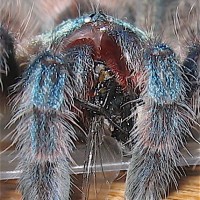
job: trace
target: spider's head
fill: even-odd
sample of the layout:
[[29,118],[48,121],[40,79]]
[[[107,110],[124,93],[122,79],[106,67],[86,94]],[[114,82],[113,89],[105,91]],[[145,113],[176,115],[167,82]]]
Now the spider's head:
[[61,48],[57,50],[65,53],[71,49],[83,46],[89,46],[92,50],[92,56],[95,63],[103,63],[116,77],[118,83],[124,87],[128,85],[127,77],[131,77],[132,71],[136,71],[136,66],[141,60],[142,45],[143,45],[145,34],[141,31],[125,22],[118,20],[99,11],[95,13],[88,15],[70,22],[74,27],[72,31],[68,34],[66,34],[66,31],[69,27],[69,22],[64,23],[56,28],[57,32],[65,31],[60,38],[61,33],[56,40],[61,42],[59,43]]

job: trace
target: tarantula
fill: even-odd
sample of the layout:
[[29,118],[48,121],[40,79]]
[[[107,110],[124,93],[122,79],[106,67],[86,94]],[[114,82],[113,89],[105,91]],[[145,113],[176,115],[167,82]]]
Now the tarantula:
[[[105,174],[103,165],[108,157],[111,161],[120,160],[122,155],[119,144],[126,145],[130,148],[131,160],[127,176],[125,198],[129,200],[158,200],[165,196],[171,182],[175,183],[181,156],[180,148],[185,146],[187,136],[192,136],[191,129],[193,123],[197,123],[199,96],[199,77],[200,43],[197,35],[195,41],[190,47],[187,55],[183,63],[179,61],[178,57],[170,46],[127,22],[118,19],[98,11],[91,14],[86,14],[77,18],[64,21],[52,30],[34,37],[29,41],[22,42],[20,50],[16,48],[12,34],[2,25],[0,29],[1,43],[0,60],[1,86],[5,88],[17,81],[12,88],[14,94],[13,107],[13,117],[10,123],[18,122],[15,132],[15,141],[19,154],[20,162],[19,166],[22,171],[19,187],[24,199],[47,200],[62,200],[70,198],[70,164],[73,160],[71,154],[78,142],[86,142],[85,167],[83,190],[83,199],[91,199],[91,183],[96,184],[97,176],[92,174],[96,172],[95,166],[100,163],[103,177],[108,184],[110,180]],[[98,199],[97,191],[95,191],[93,199]],[[195,105],[191,105],[191,99],[196,99]],[[21,76],[19,71],[23,71]],[[21,66],[20,70],[17,66]]]

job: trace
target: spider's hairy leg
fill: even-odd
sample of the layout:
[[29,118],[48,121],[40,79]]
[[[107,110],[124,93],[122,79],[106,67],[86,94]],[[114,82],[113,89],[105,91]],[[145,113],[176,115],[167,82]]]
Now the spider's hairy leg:
[[200,42],[196,42],[196,43],[189,47],[189,50],[187,56],[184,61],[183,64],[183,68],[185,76],[185,80],[187,83],[187,88],[186,86],[187,92],[187,97],[189,101],[191,98],[191,103],[193,108],[197,115],[197,119],[199,118],[200,110],[200,68]]
[[179,173],[177,167],[180,162],[181,153],[180,152],[180,147],[184,146],[185,136],[190,134],[190,124],[189,119],[193,113],[189,108],[186,103],[185,97],[186,93],[186,84],[183,77],[182,70],[176,59],[175,55],[169,46],[163,43],[152,43],[149,48],[145,50],[144,56],[146,73],[145,76],[147,81],[144,90],[141,95],[144,104],[137,109],[138,117],[136,125],[132,132],[131,136],[134,142],[134,147],[132,151],[132,158],[127,177],[126,198],[129,200],[133,199],[136,200],[158,200],[162,199],[162,196],[166,196],[166,192],[172,181],[177,187],[176,177]]
[[15,59],[14,40],[13,38],[7,29],[2,25],[0,25],[0,87],[3,91],[4,88],[4,92],[7,93],[8,91],[7,92],[8,87],[15,83],[16,83],[16,78],[18,77],[19,73],[18,67],[17,63]]
[[20,158],[20,168],[23,171],[20,179],[19,188],[23,195],[23,199],[27,200],[31,199],[38,200],[56,200],[58,199],[63,200],[69,198],[70,183],[69,168],[69,161],[71,160],[70,151],[74,145],[73,142],[76,138],[75,131],[73,127],[76,123],[76,119],[75,114],[71,110],[73,106],[73,91],[69,76],[61,56],[57,56],[49,50],[44,52],[37,56],[35,60],[30,64],[24,75],[24,77],[18,85],[21,90],[15,99],[15,114],[12,122],[19,120],[16,130],[16,137],[17,147],[19,151],[18,157]]
[[188,101],[191,105],[196,114],[197,123],[200,118],[200,33],[200,16],[199,12],[200,6],[200,1],[181,1],[175,15],[174,22],[174,31],[179,42],[179,50],[180,56],[184,59],[183,64],[184,78],[187,84],[186,90],[187,96]]

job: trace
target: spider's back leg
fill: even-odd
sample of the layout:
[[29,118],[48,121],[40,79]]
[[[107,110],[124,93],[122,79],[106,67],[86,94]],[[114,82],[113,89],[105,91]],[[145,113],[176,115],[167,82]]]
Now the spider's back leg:
[[200,42],[196,42],[196,43],[190,46],[188,54],[183,63],[183,68],[185,76],[184,77],[187,84],[187,88],[186,86],[187,92],[187,98],[189,102],[191,102],[192,107],[195,112],[196,112],[196,117],[198,121],[200,118]]
[[188,86],[187,89],[187,97],[190,98],[191,98],[193,94],[197,89],[199,87],[200,71],[200,43],[197,43],[193,45],[189,48],[189,51],[186,58],[185,59],[183,63],[183,68],[185,76],[185,81],[186,81]]
[[7,30],[2,26],[4,25],[0,25],[0,87],[7,95],[8,91],[8,87],[12,85],[17,82],[17,77],[19,76],[19,72],[18,65],[15,58],[14,41],[14,40],[8,30]]

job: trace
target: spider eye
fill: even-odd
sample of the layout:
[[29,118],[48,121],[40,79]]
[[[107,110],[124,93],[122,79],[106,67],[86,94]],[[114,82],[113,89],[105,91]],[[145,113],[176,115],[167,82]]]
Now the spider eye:
[[90,15],[88,16],[94,19],[92,20],[96,20],[94,21],[99,20],[105,20],[106,19],[106,15],[100,10],[100,11],[93,13]]

